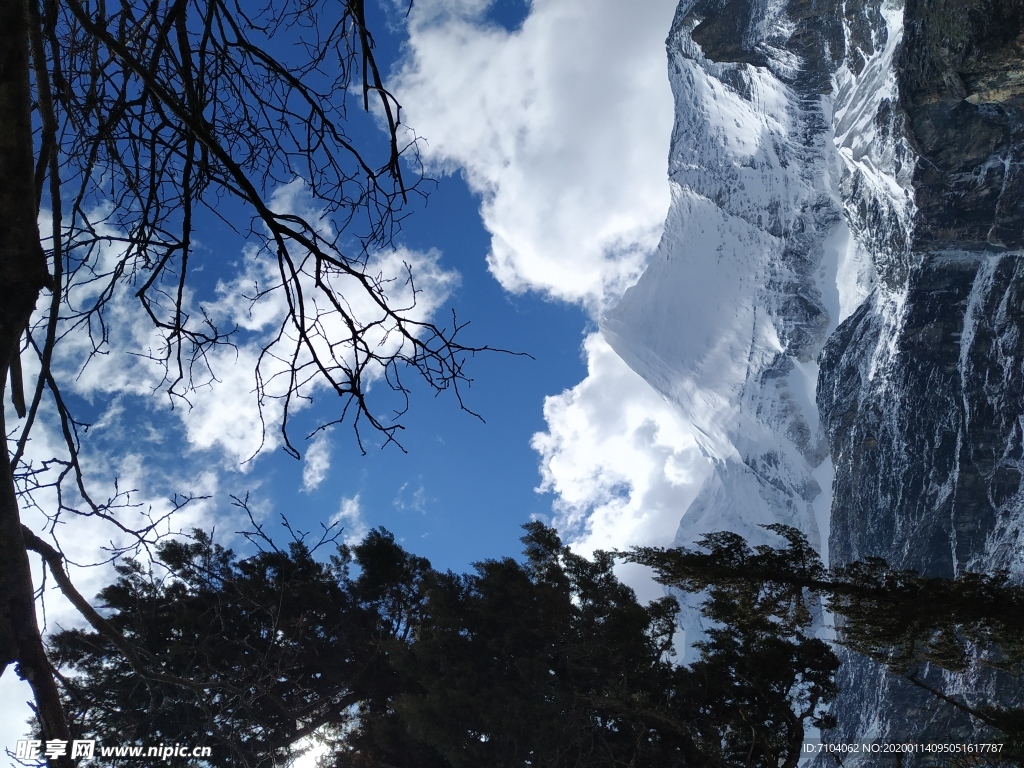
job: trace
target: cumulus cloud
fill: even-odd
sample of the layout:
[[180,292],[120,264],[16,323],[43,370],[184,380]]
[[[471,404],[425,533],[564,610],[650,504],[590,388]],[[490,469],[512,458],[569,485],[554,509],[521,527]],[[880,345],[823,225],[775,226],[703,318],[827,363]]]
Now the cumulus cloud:
[[[541,454],[543,479],[539,490],[555,493],[555,525],[584,553],[633,545],[666,545],[672,541],[681,517],[710,470],[683,416],[625,364],[596,332],[584,341],[589,374],[580,384],[558,395],[546,398],[544,410],[548,430],[533,437],[533,447]],[[645,576],[632,572],[629,582],[650,597],[661,593]]]
[[[582,304],[596,321],[639,276],[658,244],[670,199],[666,167],[674,112],[664,45],[677,0],[624,3],[614,0],[534,0],[522,26],[512,33],[486,21],[489,0],[417,0],[410,18],[407,57],[391,83],[404,106],[408,122],[425,141],[422,155],[433,170],[462,173],[481,200],[480,216],[491,237],[488,261],[492,273],[509,292],[536,291],[546,296]],[[670,544],[682,515],[709,470],[683,418],[594,334],[585,343],[589,375],[579,385],[545,401],[546,430],[532,441],[541,458],[542,490],[555,494],[555,523],[580,551],[640,544]],[[644,575],[622,574],[649,597],[658,591]]]
[[[231,345],[216,346],[205,357],[186,400],[155,396],[169,384],[160,357],[167,342],[138,305],[135,287],[117,279],[124,252],[121,234],[103,222],[108,211],[93,211],[97,235],[109,235],[67,286],[69,310],[64,317],[52,367],[65,392],[82,398],[94,424],[77,452],[88,492],[100,503],[113,500],[109,515],[117,524],[65,510],[57,522],[59,474],[66,465],[49,461],[68,457],[59,419],[45,399],[21,464],[26,474],[19,488],[30,486],[31,495],[22,499],[22,520],[45,539],[55,530],[79,591],[90,597],[114,577],[110,567],[76,567],[105,562],[116,549],[133,541],[119,526],[132,530],[160,520],[153,535],[217,528],[221,542],[249,523],[222,501],[231,493],[238,493],[245,461],[262,449],[276,446],[281,437],[265,428],[281,418],[281,402],[270,396],[261,412],[253,376],[258,369],[270,395],[280,394],[289,358],[259,353],[279,329],[287,308],[281,291],[269,290],[279,281],[270,259],[250,246],[240,256],[237,275],[207,289],[205,297],[192,290],[184,294],[184,310],[195,319],[210,318],[239,329]],[[369,255],[366,272],[377,281],[391,307],[415,323],[428,320],[458,283],[458,274],[440,266],[440,253],[393,249]],[[403,340],[381,321],[381,306],[339,278],[335,285],[356,320],[371,327],[367,345],[382,355],[399,351]],[[305,215],[330,237],[330,225],[313,206],[301,182],[280,188],[271,203],[280,211]],[[326,348],[332,338],[346,338],[347,329],[313,298],[307,306],[319,355],[344,354]],[[46,628],[82,626],[81,615],[50,585],[45,594]],[[321,482],[330,466],[330,444],[324,434],[312,444],[303,473],[303,485],[310,490]],[[348,541],[359,540],[367,531],[357,497],[344,500],[336,518],[344,521]],[[5,710],[0,734],[20,738],[22,717],[15,703]],[[71,476],[60,487],[65,506],[87,509]],[[74,315],[92,306],[102,292],[105,300],[103,316]],[[38,360],[24,356],[26,380],[33,383],[38,376]],[[300,386],[301,405],[323,385],[310,380]],[[370,367],[363,380],[370,384],[381,372]],[[251,507],[261,520],[269,510],[254,502]],[[33,563],[35,584],[44,584],[37,562]],[[260,480],[245,478],[245,491],[257,488]],[[303,273],[304,289],[311,286],[314,276]],[[4,685],[4,691],[18,697],[16,685]],[[193,497],[183,508],[177,493]],[[10,425],[24,424],[8,412]]]
[[338,510],[330,519],[330,525],[341,525],[345,532],[343,538],[347,544],[352,545],[361,541],[369,530],[368,526],[365,520],[359,494],[354,496],[342,498]]
[[[299,268],[306,322],[304,334],[316,356],[317,364],[307,349],[293,358],[296,329],[285,320],[288,310],[288,294],[282,289],[276,262],[250,247],[245,254],[243,266],[233,279],[217,284],[217,300],[203,304],[205,312],[214,319],[224,320],[252,334],[235,350],[217,350],[238,357],[229,373],[215,385],[220,391],[208,401],[209,407],[195,407],[182,416],[191,441],[199,448],[218,446],[242,462],[263,448],[275,447],[280,438],[266,432],[263,425],[279,423],[283,416],[285,393],[295,386],[300,397],[292,401],[293,410],[304,406],[315,392],[325,390],[328,382],[319,374],[320,363],[326,364],[338,378],[360,366],[369,349],[380,359],[406,352],[409,341],[396,330],[395,320],[386,318],[379,299],[405,321],[413,324],[427,322],[460,282],[458,273],[440,266],[441,253],[435,249],[423,252],[401,247],[377,252],[368,257],[363,271],[381,292],[374,298],[357,278],[347,274],[315,273],[311,258]],[[313,206],[302,182],[294,182],[278,190],[273,199],[274,211],[300,215],[310,222],[320,222],[324,236],[330,235],[329,226]],[[384,373],[384,368],[374,363],[361,371],[360,380],[365,392]],[[342,303],[349,319],[343,316],[319,286],[327,284]],[[364,334],[358,349],[351,341],[349,318]],[[253,392],[253,374],[257,369],[263,397],[259,402]],[[224,401],[245,403],[241,410],[220,408]],[[272,343],[272,354],[261,354]],[[277,335],[284,322],[285,333]]]
[[303,470],[303,490],[309,492],[317,488],[325,479],[330,468],[331,456],[331,445],[328,432],[324,431],[320,433],[307,450]]
[[[158,445],[149,456],[135,451],[107,450],[108,446],[95,446],[90,440],[79,455],[89,492],[97,500],[117,499],[123,506],[108,511],[112,517],[127,528],[140,528],[152,521],[160,522],[153,535],[195,529],[218,530],[218,540],[225,542],[224,532],[240,530],[237,511],[221,504],[225,482],[221,473],[201,469],[203,460],[189,461],[178,452],[173,462]],[[55,487],[38,487],[20,504],[23,523],[45,540],[57,545],[65,556],[71,580],[81,594],[90,599],[117,577],[108,561],[113,548],[130,546],[134,539],[117,526],[98,517],[63,513],[56,525],[52,516],[59,506]],[[25,738],[29,730],[26,722],[32,713],[25,704],[33,698],[28,687],[9,668],[0,680],[0,745],[13,749],[16,739]],[[57,588],[52,578],[44,578],[39,558],[31,556],[34,583],[45,588],[37,608],[43,632],[86,626],[85,620]],[[35,424],[23,465],[43,472],[34,478],[42,483],[55,478],[45,470],[45,459],[63,454],[63,440],[51,414],[45,414]],[[112,408],[106,420],[108,429],[124,432],[123,414]],[[77,505],[73,480],[65,484],[63,499],[66,505]],[[195,499],[179,508],[172,496],[177,492],[193,495]],[[7,423],[18,424],[13,418]]]
[[481,215],[491,237],[490,270],[508,291],[533,290],[600,310],[636,279],[658,240],[669,201],[666,164],[673,113],[664,46],[676,0],[624,3],[619,0],[535,0],[520,30],[509,32],[483,20],[489,3],[482,0],[417,0],[410,17],[407,59],[391,83],[405,110],[408,122],[425,141],[422,152],[430,167],[444,171],[462,170],[472,189],[483,196]]
[[[192,384],[180,398],[151,400],[176,413],[192,449],[218,451],[234,468],[281,442],[280,432],[272,428],[281,421],[289,388],[299,395],[290,403],[293,411],[308,405],[313,394],[328,387],[307,349],[293,355],[298,334],[287,318],[288,302],[275,259],[250,244],[243,250],[233,277],[218,282],[209,301],[188,290],[183,298],[186,313],[200,323],[207,317],[223,328],[238,328],[232,345],[219,345],[207,351],[186,373]],[[338,373],[357,368],[356,356],[369,350],[383,358],[402,352],[409,343],[385,317],[377,298],[382,298],[397,315],[412,323],[427,322],[459,283],[459,273],[441,267],[439,252],[396,248],[369,254],[364,272],[381,292],[375,299],[353,275],[320,273],[320,284],[329,284],[356,326],[365,329],[365,347],[356,352],[347,322],[319,287],[311,258],[300,264],[299,282],[304,293],[305,335],[318,358]],[[58,347],[55,363],[59,376],[77,394],[89,399],[129,395],[149,398],[169,383],[161,358],[168,342],[139,306],[133,285],[116,284],[106,301],[102,328],[68,334]],[[113,275],[125,251],[108,225],[96,224],[99,235],[110,233],[112,240],[97,249],[96,262],[89,274],[80,273],[69,288],[69,304],[78,307],[90,306],[105,285],[92,275]],[[304,183],[299,179],[277,189],[269,204],[277,213],[301,215],[326,238],[334,234],[322,210],[316,208]],[[363,369],[360,382],[367,388],[384,373],[378,364]],[[103,337],[103,354],[94,355],[94,340]],[[101,222],[105,211],[97,210],[94,217]]]

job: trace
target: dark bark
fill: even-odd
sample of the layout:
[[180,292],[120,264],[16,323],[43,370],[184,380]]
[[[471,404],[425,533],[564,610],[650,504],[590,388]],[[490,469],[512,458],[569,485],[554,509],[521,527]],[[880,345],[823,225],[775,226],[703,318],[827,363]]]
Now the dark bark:
[[29,16],[27,0],[0,0],[0,27],[5,31],[0,37],[0,362],[5,382],[22,333],[27,325],[41,289],[49,284],[47,266],[38,231],[31,116],[32,100],[30,83],[29,36]]
[[[27,0],[0,0],[0,135],[0,402],[10,372],[21,372],[16,362],[21,336],[27,326],[40,292],[49,282],[46,261],[38,233],[31,108],[29,41],[29,12]],[[0,452],[0,649],[3,670],[14,661],[18,672],[31,686],[36,703],[36,710],[44,738],[70,740],[70,733],[38,627],[30,566],[23,536],[11,462],[6,439],[7,425],[0,407],[0,432],[4,437]],[[16,406],[25,402],[21,392],[11,392]],[[11,378],[13,387],[21,389],[20,374]],[[72,766],[70,757],[57,760],[60,766]]]

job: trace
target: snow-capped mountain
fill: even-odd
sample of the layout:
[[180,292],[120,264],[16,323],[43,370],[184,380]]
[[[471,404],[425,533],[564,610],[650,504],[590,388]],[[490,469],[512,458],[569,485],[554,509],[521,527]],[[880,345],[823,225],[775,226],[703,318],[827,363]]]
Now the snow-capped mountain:
[[[670,72],[677,108],[669,166],[673,200],[660,248],[644,275],[605,318],[601,330],[618,354],[686,414],[715,470],[684,517],[679,538],[687,542],[717,525],[758,537],[758,524],[782,520],[806,531],[815,542],[827,517],[827,449],[814,402],[817,358],[840,312],[835,267],[847,247],[841,204],[835,188],[840,173],[832,142],[828,99],[830,65],[816,72],[801,68],[784,46],[791,22],[774,11],[741,15],[686,1],[679,7],[669,40]],[[822,34],[810,43],[826,54],[831,42]]]
[[[673,200],[660,248],[644,275],[602,322],[602,332],[619,355],[686,416],[713,470],[680,523],[676,544],[690,544],[709,530],[732,529],[758,541],[768,538],[759,525],[779,521],[800,527],[834,563],[874,556],[933,575],[1003,568],[1024,579],[1022,460],[1024,452],[1024,265],[1024,170],[1024,8],[966,0],[681,0],[667,44],[676,115],[669,166]],[[863,661],[851,659],[844,665],[839,734],[851,738],[967,737],[974,727],[965,715]],[[997,691],[1006,682],[976,670],[972,688]]]

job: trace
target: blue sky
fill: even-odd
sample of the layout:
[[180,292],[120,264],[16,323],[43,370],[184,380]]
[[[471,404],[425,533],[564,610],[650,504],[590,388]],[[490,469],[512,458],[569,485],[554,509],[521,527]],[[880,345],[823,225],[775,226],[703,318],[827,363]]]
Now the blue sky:
[[[467,404],[485,418],[485,424],[460,411],[452,398],[415,391],[402,440],[407,452],[367,443],[368,455],[360,455],[350,429],[342,426],[299,445],[305,457],[299,462],[282,452],[272,422],[261,454],[246,462],[260,442],[252,395],[252,370],[261,328],[241,311],[231,288],[260,274],[239,244],[214,226],[198,231],[196,301],[251,325],[239,338],[239,346],[214,358],[217,378],[195,392],[191,407],[170,408],[141,352],[160,343],[140,317],[129,285],[110,305],[110,352],[80,369],[85,340],[69,337],[57,365],[69,399],[91,424],[81,456],[98,498],[132,489],[127,518],[148,510],[158,517],[170,510],[169,495],[186,491],[204,497],[172,516],[168,528],[215,527],[221,541],[238,546],[233,532],[245,527],[229,497],[250,492],[255,511],[272,526],[282,513],[299,529],[312,530],[335,518],[353,535],[380,524],[437,567],[464,571],[473,560],[519,554],[520,525],[535,516],[551,520],[582,550],[670,542],[704,466],[682,417],[614,354],[596,331],[598,319],[639,276],[658,244],[669,199],[666,169],[673,114],[664,47],[675,0],[623,3],[619,0],[417,0],[412,12],[377,6],[392,31],[378,33],[379,57],[392,68],[389,83],[403,105],[405,120],[422,138],[427,169],[439,182],[426,207],[407,220],[394,259],[413,262],[437,319],[453,305],[473,341],[528,352],[534,359],[487,354],[472,361]],[[97,562],[117,532],[89,518],[67,517],[59,530],[61,544],[73,564]],[[24,685],[7,674],[0,680],[3,743],[12,744],[27,714]],[[56,456],[61,439],[57,425],[45,419],[34,428],[30,456]],[[47,626],[80,624],[80,617],[51,590],[47,597]],[[109,570],[77,567],[73,575],[83,593],[90,596],[109,580]],[[295,417],[298,437],[329,417],[316,400]],[[281,205],[301,205],[301,189],[279,190]],[[25,522],[43,532],[46,521],[27,508]],[[639,577],[634,584],[650,596],[661,591]],[[40,493],[41,509],[54,501]]]
[[[556,211],[548,225],[555,233],[552,241],[505,245],[507,256],[502,264],[493,256],[517,220],[536,227],[536,212],[546,201],[517,200],[530,194],[531,177],[544,176],[511,149],[497,173],[459,141],[459,133],[479,131],[466,122],[503,120],[502,104],[493,105],[486,90],[474,110],[455,116],[456,130],[446,125],[452,111],[434,110],[422,128],[416,117],[424,112],[418,101],[470,103],[480,95],[464,90],[440,98],[434,90],[439,81],[451,83],[445,65],[417,51],[417,41],[461,26],[463,31],[444,43],[466,46],[452,61],[460,71],[471,70],[473,50],[479,40],[512,48],[529,34],[542,41],[565,15],[579,12],[571,3],[494,2],[431,3],[420,0],[408,21],[403,13],[385,8],[377,37],[379,62],[390,71],[408,122],[423,139],[429,174],[438,181],[425,206],[413,203],[414,214],[405,220],[398,244],[417,251],[440,250],[442,268],[458,271],[460,281],[448,301],[468,327],[468,340],[524,352],[534,359],[486,353],[471,361],[467,405],[484,417],[484,423],[458,410],[453,398],[420,392],[404,421],[403,452],[369,439],[367,456],[360,455],[351,432],[339,426],[316,448],[331,463],[321,484],[297,494],[305,467],[279,453],[260,459],[258,497],[308,529],[340,513],[353,533],[379,524],[393,531],[405,545],[443,568],[464,569],[474,560],[518,553],[522,523],[534,516],[559,522],[557,482],[542,485],[542,456],[530,442],[549,428],[544,411],[545,399],[571,390],[588,376],[584,339],[595,331],[600,312],[633,278],[657,240],[648,231],[641,246],[630,242],[630,222],[590,246],[590,262],[579,263],[580,291],[573,275],[547,274],[536,262],[571,261],[572,225],[596,230],[604,225],[617,201],[604,201],[605,209],[575,211],[578,221],[564,226]],[[563,178],[554,194],[559,201],[576,196],[575,189],[620,183],[624,166],[612,166],[603,179],[601,158],[582,158],[589,178]],[[530,68],[531,43],[525,42],[504,71],[495,66],[496,91],[521,68]],[[612,479],[594,497],[628,497],[628,482]],[[498,130],[480,138],[488,154],[492,142],[500,155],[507,140]],[[522,166],[521,193],[501,178],[506,168],[514,174]],[[547,134],[537,143],[557,145],[563,137]],[[597,113],[613,129],[619,115]],[[593,79],[579,72],[572,91]],[[513,198],[506,211],[496,211],[503,196]],[[547,29],[535,21],[540,12],[548,11]],[[666,103],[661,106],[662,129],[667,139]],[[664,186],[664,145],[658,171]],[[665,81],[665,65],[659,61],[657,76]],[[314,424],[316,408],[303,416]],[[624,274],[614,265],[630,263]],[[559,226],[569,230],[559,241]],[[520,252],[535,251],[517,262]],[[481,208],[492,208],[489,221]]]
[[533,491],[540,481],[537,453],[530,447],[531,436],[544,429],[543,398],[572,386],[586,375],[580,348],[588,318],[580,307],[531,294],[509,295],[487,271],[485,261],[489,239],[477,214],[478,198],[470,193],[460,174],[441,178],[425,209],[407,219],[400,240],[411,248],[441,250],[444,265],[458,270],[462,281],[449,300],[462,321],[469,321],[466,339],[527,353],[533,358],[492,353],[477,355],[467,366],[473,385],[465,391],[465,403],[485,421],[461,411],[455,399],[444,392],[437,397],[414,384],[414,397],[400,439],[404,452],[365,431],[367,455],[360,455],[352,430],[342,425],[330,431],[331,467],[323,483],[310,492],[301,492],[303,464],[279,452],[261,461],[261,493],[269,493],[276,508],[308,527],[335,514],[341,498],[359,496],[364,524],[389,528],[412,550],[429,558],[439,568],[465,569],[474,560],[518,553],[520,526],[534,515],[550,515],[553,497]]
[[[364,456],[349,426],[334,427],[322,444],[329,453],[330,468],[316,488],[303,489],[304,466],[279,450],[258,460],[259,486],[252,499],[269,504],[303,530],[318,529],[320,523],[331,519],[346,502],[359,505],[360,520],[341,521],[351,532],[382,525],[390,530],[411,550],[429,558],[436,567],[464,570],[475,560],[518,553],[522,525],[534,516],[550,518],[554,494],[535,491],[540,482],[537,453],[530,446],[531,437],[544,429],[543,398],[571,387],[586,375],[581,346],[586,329],[594,324],[583,307],[530,292],[514,295],[504,290],[486,268],[491,239],[478,214],[482,196],[470,191],[461,171],[431,175],[438,184],[426,186],[428,199],[412,198],[396,244],[418,251],[439,250],[443,267],[457,271],[461,280],[447,301],[462,322],[468,321],[465,340],[524,353],[516,356],[497,353],[479,354],[466,366],[473,383],[464,393],[466,405],[483,419],[462,411],[448,392],[436,396],[412,380],[413,400],[398,438],[404,451],[364,430]],[[381,22],[375,25],[378,63],[386,70],[399,66],[407,37],[403,15],[378,7]],[[507,0],[489,7],[481,19],[511,32],[518,28],[529,11],[527,2]],[[315,407],[301,416],[300,423],[314,424],[320,411]],[[375,126],[365,126],[370,141],[381,138]]]
[[[67,391],[93,424],[86,443],[99,496],[132,487],[132,501],[161,515],[172,492],[188,492],[207,497],[175,517],[169,528],[216,527],[228,541],[241,526],[229,496],[249,493],[255,511],[271,522],[283,514],[304,531],[341,517],[350,537],[380,524],[441,568],[465,569],[475,559],[518,553],[520,525],[535,516],[550,519],[584,549],[669,539],[682,510],[674,490],[693,468],[692,441],[669,407],[606,346],[595,329],[602,314],[639,275],[658,244],[669,199],[665,168],[673,113],[663,43],[676,4],[663,0],[627,7],[616,0],[503,0],[418,0],[407,18],[404,4],[376,6],[380,65],[420,143],[427,173],[438,182],[425,205],[415,200],[385,264],[412,263],[423,308],[441,323],[454,307],[470,342],[521,351],[533,357],[485,354],[469,361],[466,402],[485,422],[462,412],[446,392],[437,397],[415,385],[400,450],[365,432],[367,455],[360,454],[350,427],[343,425],[304,441],[319,425],[337,417],[332,398],[311,389],[312,404],[294,413],[291,434],[304,458],[298,462],[281,451],[276,404],[269,402],[263,439],[253,393],[253,366],[275,308],[272,302],[252,310],[240,296],[268,277],[261,262],[211,217],[197,225],[193,301],[226,325],[241,325],[236,349],[218,349],[211,359],[215,377],[172,411],[153,370],[137,352],[160,345],[128,289],[111,307],[110,352],[77,369],[88,348],[73,337],[65,342]],[[383,137],[355,99],[350,128],[357,139],[379,144]],[[89,563],[108,533],[82,527],[74,559]],[[298,210],[308,205],[300,184],[273,189],[273,205]],[[58,436],[40,427],[35,435],[41,452]]]
[[[68,399],[91,426],[83,444],[83,461],[96,498],[131,489],[128,522],[141,511],[166,514],[172,493],[202,497],[167,523],[168,530],[215,527],[227,541],[243,526],[229,498],[249,494],[255,511],[270,523],[285,515],[303,531],[340,519],[349,537],[382,525],[441,568],[465,569],[473,560],[518,552],[520,525],[535,516],[552,520],[584,549],[668,540],[679,518],[678,500],[663,504],[693,463],[692,442],[664,402],[605,345],[596,329],[600,317],[639,276],[658,243],[669,198],[665,169],[673,112],[663,44],[675,6],[671,0],[626,7],[616,0],[503,0],[418,0],[407,17],[404,3],[376,7],[378,57],[420,143],[427,173],[438,181],[425,205],[415,201],[392,250],[374,255],[385,272],[410,263],[422,292],[416,309],[442,324],[454,307],[469,342],[516,350],[532,357],[484,353],[469,362],[466,402],[484,421],[462,412],[446,392],[437,397],[415,385],[400,450],[364,433],[367,456],[360,455],[352,430],[344,425],[316,434],[316,427],[337,417],[332,399],[313,389],[311,404],[295,412],[291,434],[304,458],[298,462],[281,450],[278,403],[265,402],[263,431],[253,392],[253,369],[279,307],[270,300],[253,308],[242,296],[268,279],[267,262],[210,216],[197,221],[190,302],[227,327],[240,326],[234,348],[217,348],[209,357],[212,373],[184,402],[161,395],[161,376],[144,354],[164,343],[138,309],[131,285],[124,284],[107,308],[109,342],[104,355],[90,357],[91,344],[79,333],[63,340],[56,364]],[[66,518],[61,528],[73,562],[97,562],[112,534],[88,520]],[[61,440],[57,424],[43,420],[35,427],[30,457],[58,455]],[[270,190],[272,207],[302,212],[310,206],[299,180]],[[372,119],[353,108],[351,126],[355,137],[381,142]],[[94,300],[97,284],[86,281],[74,288],[75,302]],[[103,583],[100,570],[82,571],[83,591]],[[119,259],[113,244],[99,255],[101,272]]]

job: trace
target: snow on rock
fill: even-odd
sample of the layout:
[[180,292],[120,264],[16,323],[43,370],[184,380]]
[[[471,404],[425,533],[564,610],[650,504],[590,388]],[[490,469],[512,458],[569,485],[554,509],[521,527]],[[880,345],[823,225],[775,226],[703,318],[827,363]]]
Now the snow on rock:
[[[713,471],[681,522],[675,542],[687,545],[711,530],[730,529],[760,541],[769,536],[758,526],[781,521],[802,529],[816,545],[823,535],[814,508],[829,478],[815,473],[828,456],[814,402],[817,354],[840,317],[835,278],[850,242],[835,190],[841,177],[829,123],[831,103],[818,92],[822,77],[806,78],[812,64],[793,54],[786,45],[804,26],[787,16],[784,3],[768,3],[748,19],[732,19],[747,26],[734,41],[696,33],[715,10],[709,3],[683,2],[667,44],[677,116],[670,158],[672,203],[660,248],[642,278],[603,319],[602,332],[621,357],[685,414]],[[713,61],[694,38],[709,47],[734,52],[732,61]]]
[[[775,538],[760,526],[778,521],[798,527],[825,553],[832,478],[828,450],[815,405],[816,360],[831,330],[869,290],[873,275],[842,214],[840,191],[844,168],[833,138],[831,89],[842,46],[841,25],[821,23],[821,14],[794,14],[785,2],[750,3],[683,0],[668,40],[670,78],[677,105],[669,165],[672,201],[661,246],[641,279],[603,319],[602,333],[617,353],[685,416],[711,469],[700,492],[682,517],[674,543],[687,546],[712,530],[733,530],[758,543]],[[689,645],[700,635],[699,618],[691,609],[682,615]]]
[[[670,79],[677,104],[669,166],[672,203],[660,248],[641,279],[603,319],[602,332],[617,354],[682,413],[711,468],[701,490],[681,518],[675,542],[690,545],[706,532],[728,528],[760,542],[770,537],[758,526],[775,521],[797,526],[836,563],[873,555],[936,575],[1004,567],[1020,579],[1024,449],[1024,396],[1020,248],[1024,243],[1024,88],[1018,48],[1021,18],[1003,18],[979,0],[905,6],[900,0],[682,0],[668,42]],[[924,704],[853,662],[846,666],[847,726],[882,727],[860,703],[868,685],[893,709]],[[961,728],[965,724],[942,717],[912,727]]]
[[[934,576],[1001,569],[1024,581],[1024,419],[1024,158],[1024,20],[979,0],[907,4],[896,0],[682,0],[667,44],[676,111],[669,168],[673,200],[659,250],[640,280],[602,320],[602,332],[614,350],[684,416],[711,470],[676,530],[676,544],[690,545],[707,532],[728,528],[759,542],[770,538],[759,526],[778,521],[799,527],[836,564],[872,556]],[[964,712],[936,706],[930,695],[863,659],[848,655],[841,671],[837,741],[861,739],[979,741],[985,736]],[[1019,686],[980,666],[954,679],[930,669],[931,682],[975,704],[1021,705]],[[701,627],[692,608],[682,616],[690,644]]]
[[[857,38],[837,74],[836,133],[845,170],[838,189],[854,240],[869,254],[876,277],[874,289],[831,336],[821,356],[817,399],[835,467],[829,553],[839,563],[873,556],[932,576],[951,577],[967,570],[989,572],[1004,568],[1016,581],[1024,580],[1021,542],[1024,496],[1024,344],[1021,332],[1024,325],[1024,220],[1020,206],[1024,184],[1024,95],[1017,84],[1022,72],[1019,48],[1024,22],[978,0],[953,3],[878,3],[862,25],[846,24],[848,38]],[[886,740],[977,742],[991,736],[972,718],[862,658],[848,654],[840,671],[839,728],[833,739],[859,738],[869,731]],[[926,669],[925,680],[970,705],[1022,706],[1019,682],[978,663],[961,675]],[[855,765],[882,764],[866,756]]]

